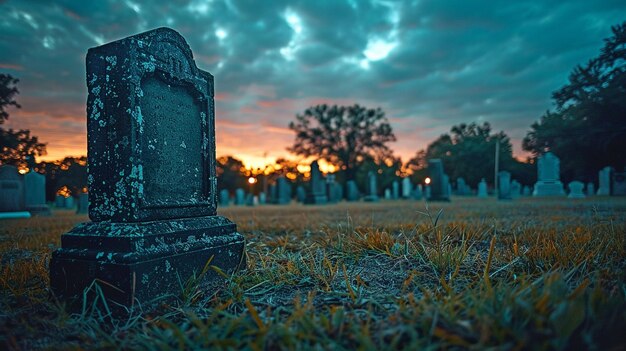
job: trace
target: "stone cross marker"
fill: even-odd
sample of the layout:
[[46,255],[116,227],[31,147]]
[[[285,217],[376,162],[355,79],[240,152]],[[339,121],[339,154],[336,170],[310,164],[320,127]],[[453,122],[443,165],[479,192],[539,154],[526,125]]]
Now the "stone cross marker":
[[[170,28],[160,28],[90,49],[86,55],[88,98],[87,104],[89,211],[91,222],[80,224],[62,236],[62,247],[53,253],[50,268],[51,288],[61,298],[79,297],[94,280],[100,281],[105,297],[127,306],[140,302],[146,304],[181,294],[180,284],[200,273],[209,261],[227,274],[236,270],[243,263],[244,237],[237,232],[235,223],[216,214],[217,202],[215,164],[214,87],[212,75],[197,68],[188,44],[180,34]],[[217,278],[217,274],[210,269],[203,279],[202,284]]]

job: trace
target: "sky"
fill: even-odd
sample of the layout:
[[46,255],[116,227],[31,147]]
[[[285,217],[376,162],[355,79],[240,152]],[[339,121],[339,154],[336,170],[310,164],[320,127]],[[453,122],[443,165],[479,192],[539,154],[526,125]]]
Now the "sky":
[[341,0],[293,1],[180,0],[166,1],[97,0],[92,1],[0,0],[0,71],[20,79],[18,101],[23,108],[9,110],[10,118],[4,127],[28,129],[48,146],[45,161],[86,154],[86,108],[85,55],[89,48],[162,26],[173,28],[184,36],[192,49],[197,66],[215,75],[217,156],[233,155],[255,168],[281,157],[294,157],[285,150],[294,142],[294,133],[287,127],[297,114],[318,103],[349,105],[357,103],[370,108],[382,107],[398,140],[389,146],[405,161],[456,124],[488,121],[496,131],[503,130],[511,137],[516,157],[526,158],[520,144],[532,123],[553,106],[550,93],[566,84],[571,69],[597,55],[612,26],[626,20],[626,0],[538,1],[376,1]]

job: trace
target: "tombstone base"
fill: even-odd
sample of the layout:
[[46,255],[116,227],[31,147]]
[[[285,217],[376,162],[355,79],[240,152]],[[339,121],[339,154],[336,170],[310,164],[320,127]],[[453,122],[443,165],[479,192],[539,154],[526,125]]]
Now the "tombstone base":
[[533,196],[565,196],[563,184],[559,181],[548,182],[546,181],[538,181],[534,187]]
[[[98,282],[106,299],[125,306],[132,306],[141,303],[143,307],[162,301],[169,301],[181,296],[183,287],[189,279],[200,277],[208,262],[229,274],[244,266],[244,237],[236,231],[236,225],[225,217],[210,216],[182,219],[132,223],[90,222],[80,224],[61,237],[62,247],[54,252],[50,264],[50,275],[51,287],[56,296],[65,300],[81,300],[85,289],[91,287],[94,281]],[[220,277],[214,269],[207,269],[198,284],[207,284]]]
[[379,197],[375,195],[368,195],[363,198],[363,201],[368,202],[377,202],[379,201]]

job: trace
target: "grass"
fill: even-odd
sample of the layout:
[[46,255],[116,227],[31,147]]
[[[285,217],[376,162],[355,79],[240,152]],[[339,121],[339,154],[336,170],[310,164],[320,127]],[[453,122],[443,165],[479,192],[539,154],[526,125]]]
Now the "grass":
[[60,245],[60,235],[87,218],[68,212],[56,212],[54,217],[0,221],[0,341],[9,349],[347,349],[439,349],[443,348],[498,349],[622,349],[626,346],[622,334],[626,327],[626,198],[595,198],[583,200],[523,199],[512,202],[459,198],[450,203],[438,204],[410,201],[393,201],[374,204],[361,203],[306,207],[300,205],[227,208],[218,211],[233,220],[247,239],[247,270],[228,278],[221,287],[206,291],[192,279],[182,285],[178,303],[160,306],[157,311],[136,314],[124,319],[112,318],[102,301],[84,305],[79,313],[70,313],[50,295],[47,266],[52,250]]

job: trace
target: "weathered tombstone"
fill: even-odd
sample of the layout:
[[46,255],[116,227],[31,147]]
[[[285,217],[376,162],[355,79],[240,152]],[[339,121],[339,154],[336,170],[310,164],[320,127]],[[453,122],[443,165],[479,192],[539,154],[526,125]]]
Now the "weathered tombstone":
[[348,180],[346,183],[347,193],[346,200],[349,201],[358,201],[359,197],[359,193],[357,185],[355,181],[353,180]]
[[594,196],[595,194],[595,192],[594,183],[590,182],[588,183],[587,184],[587,189],[586,187],[587,192],[587,196]]
[[390,189],[388,188],[387,187],[384,191],[384,199],[387,200],[391,200],[392,198],[392,194]]
[[339,202],[340,201],[344,199],[344,193],[343,186],[340,185],[342,184],[336,183],[335,184],[335,190],[336,196]]
[[277,190],[276,204],[282,205],[291,203],[291,187],[286,178],[281,176],[277,178],[277,184],[276,186]]
[[470,190],[464,179],[465,178],[459,177],[457,180],[457,195],[460,196],[465,196],[470,195]]
[[259,204],[261,205],[265,205],[267,202],[267,198],[265,192],[261,192],[259,195]]
[[624,172],[613,172],[612,180],[611,195],[616,196],[626,196],[626,171]]
[[301,203],[304,203],[306,199],[306,191],[304,187],[300,185],[296,188],[296,200]]
[[450,190],[449,177],[444,173],[442,160],[438,159],[432,159],[428,161],[428,168],[429,176],[431,181],[428,187],[429,188],[430,196],[426,198],[429,201],[450,201]]
[[426,185],[424,188],[424,196],[427,200],[431,198],[431,189],[430,185]]
[[304,204],[326,204],[328,200],[327,198],[325,186],[321,171],[319,169],[319,165],[317,161],[311,163],[311,172],[310,188],[305,200]]
[[377,180],[376,175],[374,172],[370,171],[368,173],[368,190],[367,194],[363,199],[364,201],[369,202],[375,202],[379,200],[377,193]]
[[560,180],[560,160],[552,152],[547,152],[547,153],[539,157],[537,162],[538,180],[535,184],[533,194],[533,196],[561,196],[565,195],[563,185]]
[[246,199],[245,201],[247,206],[254,206],[255,204],[255,196],[253,194],[249,193],[246,195]]
[[277,188],[276,184],[271,184],[269,187],[269,202],[273,204],[276,203],[277,199]]
[[524,187],[523,185],[522,191],[522,195],[525,196],[530,196],[532,192],[531,191],[530,187],[525,185]]
[[577,199],[585,198],[585,196],[583,192],[584,185],[585,184],[579,181],[573,181],[568,184],[569,192],[568,198]]
[[49,208],[46,203],[45,184],[46,180],[44,175],[38,173],[31,169],[31,171],[24,176],[24,189],[25,209],[35,215],[48,215],[51,213]]
[[74,197],[70,195],[71,196],[65,197],[64,206],[64,208],[69,209],[74,209],[75,205]]
[[423,185],[419,184],[413,189],[412,195],[413,199],[417,200],[421,200],[423,197],[423,193],[422,186]]
[[234,205],[237,206],[241,206],[245,204],[245,193],[244,189],[240,188],[238,188],[235,190],[235,194]]
[[220,192],[220,206],[225,207],[229,206],[230,201],[230,197],[229,192],[227,189],[222,189]]
[[339,195],[336,191],[336,187],[337,183],[335,181],[335,175],[333,174],[328,174],[326,180],[326,191],[328,203],[336,203],[341,199],[337,196]]
[[506,171],[500,171],[498,174],[498,200],[508,200],[512,199],[511,188],[511,176],[510,172]]
[[478,195],[476,195],[480,198],[487,198],[488,196],[487,188],[487,184],[484,178],[482,178],[478,185]]
[[392,183],[392,199],[396,200],[399,199],[400,195],[399,194],[399,182],[396,180],[395,179]]
[[89,203],[88,198],[88,193],[83,192],[79,194],[78,199],[78,204],[76,213],[79,214],[87,214],[88,212]]
[[599,171],[598,175],[599,181],[599,186],[597,191],[597,195],[606,196],[606,195],[610,195],[610,184],[611,174],[612,168],[607,166],[608,167],[606,167]]
[[25,211],[24,190],[24,185],[22,177],[15,166],[9,165],[0,166],[0,212],[18,212]]
[[516,180],[512,180],[510,186],[511,198],[513,199],[517,199],[521,197],[522,192],[522,188],[521,183],[520,183]]
[[402,179],[402,197],[406,199],[410,198],[413,191],[413,189],[410,178],[408,177],[406,177]]
[[65,208],[65,197],[62,195],[56,195],[55,200],[55,207],[58,208]]
[[176,32],[167,28],[160,28],[91,49],[87,53],[88,113],[87,129],[89,169],[89,216],[92,222],[80,224],[61,237],[62,247],[53,253],[50,265],[51,290],[60,298],[82,297],[85,289],[98,284],[103,297],[126,306],[149,306],[162,299],[169,300],[181,294],[181,285],[193,278],[202,276],[198,283],[202,286],[220,277],[214,270],[202,271],[208,262],[228,275],[243,263],[244,237],[237,232],[235,223],[217,214],[213,75],[197,68],[187,42]]

